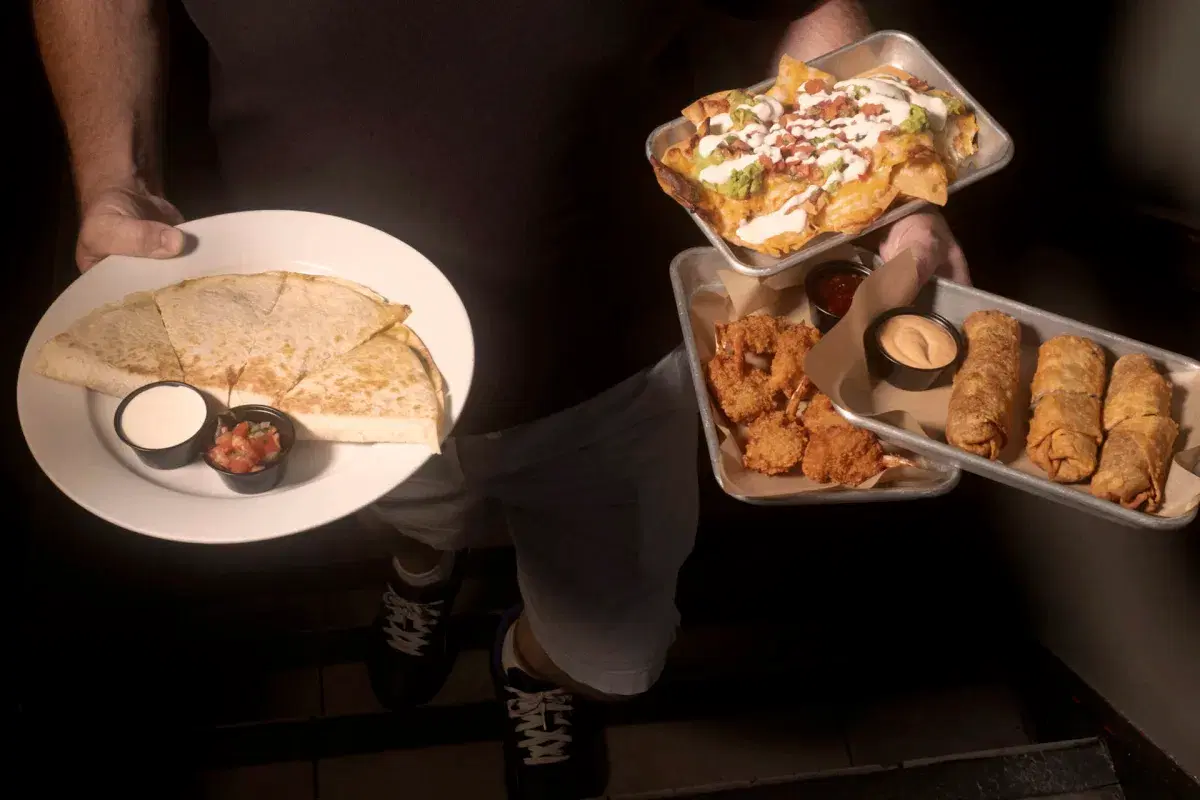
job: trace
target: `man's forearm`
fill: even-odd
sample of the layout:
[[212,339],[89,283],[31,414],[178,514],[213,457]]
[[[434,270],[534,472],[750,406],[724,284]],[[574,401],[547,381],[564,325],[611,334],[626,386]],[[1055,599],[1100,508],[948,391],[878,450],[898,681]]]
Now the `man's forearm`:
[[33,10],[39,48],[69,141],[73,169],[80,198],[85,204],[92,193],[110,185],[141,179],[154,191],[158,191],[158,107],[161,67],[156,0],[34,0]]
[[775,63],[784,52],[802,61],[807,61],[862,38],[871,31],[871,24],[861,3],[856,0],[826,0],[807,15],[790,24],[777,50]]

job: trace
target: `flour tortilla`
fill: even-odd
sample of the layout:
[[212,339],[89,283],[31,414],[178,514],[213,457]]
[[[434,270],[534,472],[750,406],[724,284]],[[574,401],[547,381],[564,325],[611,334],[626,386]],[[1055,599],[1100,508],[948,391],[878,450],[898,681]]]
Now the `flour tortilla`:
[[285,272],[265,272],[248,275],[218,275],[189,280],[159,290],[154,296],[171,343],[178,355],[185,381],[210,394],[223,403],[228,403],[230,390],[247,360],[258,334],[278,300],[283,287]]
[[44,376],[118,397],[123,397],[141,386],[161,380],[182,380],[183,376],[178,357],[172,347],[152,294],[146,291],[127,296],[123,301],[106,305],[96,309],[44,344],[33,369]]
[[336,277],[287,273],[278,299],[259,332],[231,392],[230,405],[261,404],[273,406],[306,375],[318,370],[331,360],[351,350],[407,315],[407,306],[389,306],[384,298],[363,286]]
[[294,419],[300,438],[359,443],[376,442],[423,444],[440,453],[441,427],[444,404],[444,383],[427,350],[416,334],[402,324],[396,324],[305,378],[284,396],[278,407]]

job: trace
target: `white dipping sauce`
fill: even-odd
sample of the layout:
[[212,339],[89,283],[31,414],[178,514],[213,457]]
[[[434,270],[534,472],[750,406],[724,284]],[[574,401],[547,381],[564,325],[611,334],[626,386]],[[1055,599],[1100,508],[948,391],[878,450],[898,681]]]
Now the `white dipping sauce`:
[[135,446],[146,449],[162,449],[183,443],[197,432],[202,427],[207,416],[207,408],[204,397],[197,391],[185,386],[162,385],[149,388],[135,395],[124,408],[119,423],[126,439]]

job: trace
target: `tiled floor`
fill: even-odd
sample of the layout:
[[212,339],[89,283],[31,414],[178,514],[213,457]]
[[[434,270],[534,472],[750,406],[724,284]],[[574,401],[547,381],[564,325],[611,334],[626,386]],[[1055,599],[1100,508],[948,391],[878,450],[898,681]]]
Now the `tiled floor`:
[[415,800],[505,800],[501,746],[491,742],[354,756],[327,760],[317,763],[317,789],[320,800],[393,800],[398,797]]
[[267,797],[276,800],[312,800],[315,796],[315,765],[308,762],[291,762],[209,772],[202,782],[201,796],[206,800],[262,800]]
[[228,664],[228,674],[216,678],[213,683],[221,687],[207,712],[208,718],[215,724],[227,724],[252,721],[302,720],[320,716],[322,707],[321,676],[317,666],[293,668],[264,674],[249,670],[239,670],[239,664]]
[[[322,668],[321,674],[325,716],[383,713],[384,709],[379,704],[371,688],[366,665],[360,662],[328,665]],[[453,705],[486,701],[494,697],[488,667],[488,651],[468,650],[459,654],[451,674],[431,705]]]
[[[614,726],[608,732],[612,768],[610,791],[613,796],[661,792],[665,790],[767,780],[867,764],[885,764],[913,758],[1027,744],[1016,697],[1003,686],[983,686],[920,694],[870,707],[843,724],[798,718],[795,711],[780,710],[695,721]],[[401,785],[408,800],[503,800],[501,749],[496,742],[478,743],[354,755],[319,760],[314,768],[302,763],[229,770],[212,774],[206,783],[207,797],[217,800],[263,797],[304,800],[315,798],[393,798]],[[324,705],[326,715],[378,714],[362,664],[341,664],[323,668]],[[486,651],[466,652],[438,702],[472,702],[488,697]]]
[[610,730],[608,739],[612,769],[609,790],[612,795],[629,794],[778,777],[850,767],[848,752],[840,732],[810,729],[792,714],[775,713],[712,721],[634,725]]
[[1026,744],[1031,741],[1023,727],[1019,702],[1014,692],[1002,685],[984,685],[921,693],[892,699],[873,705],[849,719],[847,736],[852,760],[857,765],[889,765],[916,758],[996,749]]

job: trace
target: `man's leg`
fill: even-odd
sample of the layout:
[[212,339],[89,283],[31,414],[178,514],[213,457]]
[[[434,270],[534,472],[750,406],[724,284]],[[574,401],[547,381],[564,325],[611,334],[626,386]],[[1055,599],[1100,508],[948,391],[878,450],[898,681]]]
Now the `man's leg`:
[[505,472],[487,480],[487,489],[504,503],[515,546],[524,607],[499,633],[494,661],[498,691],[508,707],[505,750],[510,790],[516,798],[576,798],[603,794],[603,736],[591,698],[631,697],[648,689],[660,675],[679,620],[674,601],[678,570],[693,547],[698,511],[696,468],[697,429],[695,403],[682,354],[675,354],[633,383],[523,430],[502,434]]
[[381,703],[392,709],[424,704],[440,690],[453,664],[454,652],[448,637],[448,619],[461,582],[457,551],[462,548],[478,504],[466,487],[453,440],[447,442],[442,455],[433,457],[413,477],[359,514],[362,522],[373,527],[385,527],[396,532],[388,580],[376,620],[375,644],[369,663],[372,685]]

